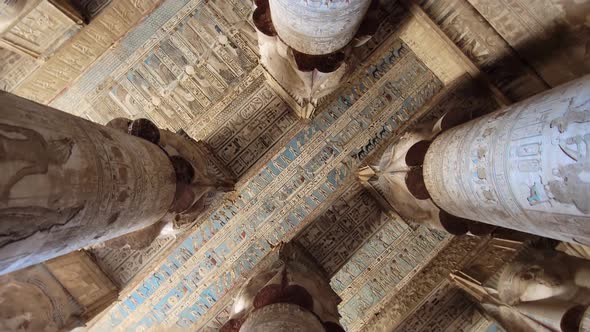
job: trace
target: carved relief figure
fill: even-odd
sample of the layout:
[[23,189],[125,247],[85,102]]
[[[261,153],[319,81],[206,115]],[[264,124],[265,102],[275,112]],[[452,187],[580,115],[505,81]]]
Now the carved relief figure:
[[541,181],[538,182],[534,182],[534,184],[533,185],[529,187],[530,191],[530,195],[531,196],[527,197],[527,200],[531,206],[532,206],[550,201],[545,190],[545,187],[543,186]]
[[7,176],[7,181],[1,184],[0,198],[0,202],[7,201],[12,187],[28,175],[47,174],[50,165],[64,165],[70,158],[74,144],[73,140],[69,138],[48,141],[40,134],[36,131],[32,129],[14,126],[0,123],[0,165],[13,164],[16,162],[25,164],[19,170],[14,173]]
[[119,84],[115,84],[109,94],[114,101],[128,114],[132,116],[140,113],[138,102]]
[[[583,123],[590,122],[590,109],[586,109],[581,111],[577,111],[573,109],[572,105],[575,100],[571,99],[568,111],[562,116],[555,119],[551,121],[550,126],[558,129],[560,133],[566,132],[569,124],[574,123]],[[585,102],[582,106],[587,105],[585,104],[590,104],[590,100]]]
[[[555,172],[558,177],[562,179],[550,181],[548,185],[549,189],[555,200],[561,203],[575,205],[577,209],[583,213],[590,213],[590,201],[587,196],[590,191],[590,182],[585,178],[583,174],[590,172],[590,133],[585,133],[559,140],[559,146],[563,152],[570,158],[576,162],[572,164],[561,165]],[[550,124],[552,128],[557,128],[561,134],[566,133],[570,124],[575,123],[586,123],[590,122],[590,110],[575,111],[572,107],[573,99],[566,113],[561,117],[554,119]]]
[[0,235],[0,247],[17,240],[21,240],[32,235],[30,224],[34,224],[36,227],[33,234],[39,231],[46,231],[51,229],[52,227],[64,225],[76,217],[83,208],[83,206],[58,209],[54,209],[36,206],[25,206],[21,207],[13,207],[0,209],[0,222],[3,226],[6,232]]
[[151,54],[151,55],[147,57],[144,61],[145,66],[159,83],[164,87],[167,87],[176,81],[176,77],[174,75],[165,65],[155,54]]

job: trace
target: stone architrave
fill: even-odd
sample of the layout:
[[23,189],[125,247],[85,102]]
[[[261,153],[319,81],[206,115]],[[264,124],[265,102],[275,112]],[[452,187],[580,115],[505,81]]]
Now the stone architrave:
[[434,202],[442,209],[455,216],[561,240],[575,243],[590,244],[590,75],[581,79],[574,81],[444,132],[429,147],[424,163],[424,178],[427,190]]
[[156,145],[149,142],[4,92],[0,92],[0,198],[0,275],[68,253],[85,246],[99,243],[154,224],[166,214],[174,201],[176,186],[175,171],[166,153]]

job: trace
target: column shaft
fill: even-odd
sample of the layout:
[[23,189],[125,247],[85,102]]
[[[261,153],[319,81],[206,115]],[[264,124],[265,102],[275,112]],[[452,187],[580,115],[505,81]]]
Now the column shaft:
[[331,53],[339,50],[348,44],[354,37],[369,7],[371,0],[335,0],[331,1],[319,0],[269,0],[273,24],[278,34],[285,43],[300,52],[313,55],[319,55]]
[[429,147],[424,163],[424,177],[427,189],[435,203],[444,210],[456,216],[570,242],[590,244],[590,76],[577,80],[447,131],[440,135]]
[[102,242],[153,224],[164,216],[173,202],[176,186],[175,172],[168,157],[158,146],[147,141],[82,119],[4,92],[0,93],[0,274],[6,273],[68,253],[80,248]]

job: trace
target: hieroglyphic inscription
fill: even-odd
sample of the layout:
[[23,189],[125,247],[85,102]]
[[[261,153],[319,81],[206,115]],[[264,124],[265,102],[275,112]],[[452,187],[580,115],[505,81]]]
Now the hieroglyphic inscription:
[[75,22],[57,8],[48,0],[43,0],[0,37],[4,43],[8,43],[12,47],[34,56],[49,55],[54,51],[64,42],[77,32],[80,28]]
[[332,278],[332,286],[343,300],[338,310],[342,316],[341,322],[350,331],[363,331],[365,323],[381,310],[384,301],[414,280],[421,269],[444,248],[451,238],[443,232],[420,227],[414,230],[404,223],[399,216],[395,218],[380,216],[385,219],[384,226],[375,233]]
[[0,48],[0,90],[10,91],[37,68],[38,64],[36,60],[29,56],[18,54],[12,51],[6,49]]
[[[135,34],[124,39],[120,48],[109,52],[96,67],[109,66],[114,69],[110,71],[93,71],[91,75],[84,76],[71,92],[56,100],[55,104],[70,112],[107,121],[121,113],[129,117],[147,117],[161,127],[176,130],[183,128],[190,132],[192,127],[207,127],[210,131],[214,128],[207,125],[223,107],[211,107],[224,99],[233,98],[230,92],[251,81],[247,76],[256,67],[257,56],[246,35],[254,29],[243,21],[244,11],[242,2],[236,3],[234,8],[224,3],[221,7],[238,11],[240,16],[225,17],[218,12],[219,8],[216,3],[204,4],[197,0],[190,0],[177,12],[172,12],[172,6],[158,8],[157,13],[148,17]],[[156,22],[164,25],[161,32],[152,37],[148,33]],[[107,95],[113,108],[104,108],[97,102]],[[78,88],[86,91],[84,101],[77,100],[75,92],[82,93]],[[112,58],[117,52],[126,52],[128,57],[124,62],[119,56]],[[131,37],[146,41],[141,45]],[[170,19],[162,22],[167,14]],[[87,106],[79,107],[83,101]]]
[[437,331],[456,331],[473,332],[480,331],[485,327],[489,326],[491,323],[479,310],[476,304],[470,299],[468,295],[458,288],[455,287],[447,281],[442,283],[415,312],[402,323],[396,327],[393,331],[399,332],[412,331],[420,332]]
[[297,119],[291,110],[264,81],[264,76],[260,75],[254,80],[250,86],[235,96],[235,100],[227,108],[222,111],[223,115],[227,117],[225,123],[220,127],[212,132],[206,139],[218,158],[239,177],[250,169],[258,160],[262,156],[287,134],[290,130],[297,127]]
[[588,183],[581,174],[589,169],[588,157],[590,136],[588,123],[590,119],[589,102],[587,97],[590,81],[583,78],[471,122],[465,126],[445,132],[431,145],[425,161],[425,179],[429,192],[438,205],[455,215],[486,222],[522,231],[572,242],[580,241],[587,243],[586,231],[590,214],[588,203]]
[[126,249],[119,249],[103,248],[91,249],[90,253],[94,256],[97,263],[106,274],[122,289],[131,282],[134,277],[139,274],[145,269],[169,246],[173,243],[174,238],[171,236],[157,238],[149,247],[140,250]]
[[304,246],[307,250],[322,266],[329,274],[333,274],[360,248],[364,241],[380,228],[387,219],[380,217],[381,211],[372,197],[357,184],[353,184],[335,201],[331,207],[301,233],[297,238],[297,242]]
[[363,327],[363,331],[376,331],[391,330],[397,326],[423,301],[432,293],[436,291],[440,284],[446,281],[448,274],[455,269],[460,268],[464,260],[478,247],[480,240],[474,237],[456,237],[432,260],[421,270],[411,282],[397,292],[391,292],[380,306],[381,310],[368,321]]

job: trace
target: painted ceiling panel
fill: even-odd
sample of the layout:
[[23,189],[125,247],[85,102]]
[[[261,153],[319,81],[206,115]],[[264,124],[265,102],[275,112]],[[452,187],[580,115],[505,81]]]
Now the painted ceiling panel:
[[[129,330],[172,327],[200,328],[207,323],[205,318],[219,300],[245,277],[273,246],[296,235],[298,231],[314,220],[313,216],[334,199],[334,192],[345,192],[354,180],[354,170],[367,155],[382,141],[386,140],[426,102],[442,89],[442,84],[402,41],[391,39],[381,51],[374,54],[350,85],[345,86],[339,93],[309,125],[302,129],[251,179],[240,188],[235,201],[226,202],[203,219],[199,227],[174,249],[162,265],[142,282],[130,295],[112,309],[95,328],[99,330]],[[358,308],[371,308],[389,291],[401,282],[407,282],[415,269],[431,253],[442,239],[430,232],[422,230],[415,232],[399,222],[386,223],[374,233],[374,239],[367,241],[339,271],[343,281],[347,273],[360,273],[354,255],[364,258],[383,255],[383,261],[393,262],[397,273],[384,278],[369,272],[370,267],[365,267],[363,276],[369,276],[367,283],[355,278],[359,292],[347,294],[348,288],[340,290],[347,299],[342,308],[357,307],[345,315],[347,324],[360,323]],[[419,249],[407,250],[418,236],[431,238],[432,246]],[[341,256],[342,263],[332,263],[334,271],[344,262],[345,256]],[[385,250],[389,243],[396,249]],[[370,231],[363,234],[368,239],[371,235]],[[373,102],[379,98],[388,102]],[[355,307],[356,301],[364,305]]]
[[[104,123],[117,116],[144,116],[150,118],[159,125],[177,130],[182,126],[187,127],[191,122],[206,118],[203,109],[217,102],[226,94],[228,87],[232,87],[256,66],[257,60],[255,32],[249,21],[250,5],[248,1],[237,1],[231,5],[224,1],[210,1],[204,6],[202,0],[185,1],[166,1],[121,40],[117,46],[105,54],[71,87],[54,101],[51,106]],[[104,96],[110,96],[109,106],[93,110]]]

